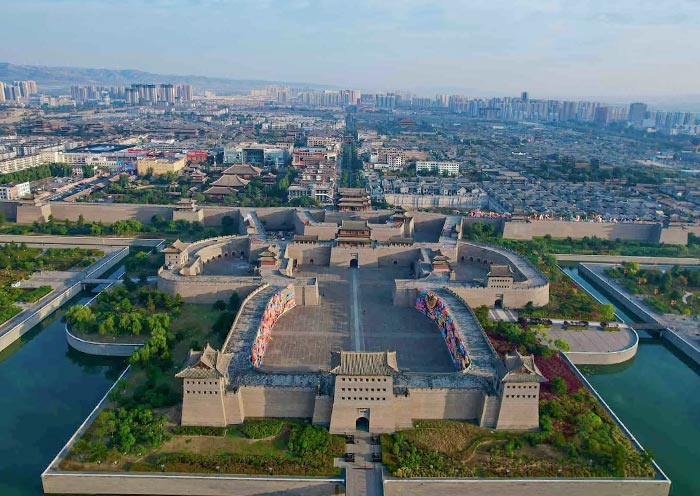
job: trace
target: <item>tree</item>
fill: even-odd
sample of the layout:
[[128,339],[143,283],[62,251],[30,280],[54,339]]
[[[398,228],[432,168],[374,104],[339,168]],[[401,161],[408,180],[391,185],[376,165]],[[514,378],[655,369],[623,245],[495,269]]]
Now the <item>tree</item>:
[[241,303],[240,297],[237,292],[234,291],[229,299],[228,304],[228,308],[235,314],[238,310],[240,306],[240,301]]
[[615,309],[613,305],[611,304],[605,304],[601,305],[601,314],[603,319],[607,321],[611,321],[615,319]]
[[75,305],[69,309],[64,318],[67,323],[73,328],[81,332],[91,332],[95,323],[96,318],[91,308],[87,306],[79,305]]
[[565,380],[558,376],[554,376],[550,381],[550,387],[553,393],[559,395],[563,394],[567,392],[567,386]]

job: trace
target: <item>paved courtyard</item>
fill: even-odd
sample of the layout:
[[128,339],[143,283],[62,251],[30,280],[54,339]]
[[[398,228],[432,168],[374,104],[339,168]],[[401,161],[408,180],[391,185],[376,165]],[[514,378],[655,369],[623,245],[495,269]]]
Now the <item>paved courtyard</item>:
[[249,276],[254,274],[253,267],[245,258],[235,257],[222,257],[209,261],[202,266],[202,275],[218,275],[241,276]]
[[350,269],[321,267],[317,268],[303,267],[296,275],[301,278],[308,277],[318,277],[321,296],[321,305],[295,308],[279,319],[273,331],[264,362],[264,368],[276,371],[315,371],[329,366],[330,353],[339,349],[359,351],[396,351],[400,370],[419,372],[455,372],[450,356],[437,327],[430,319],[412,308],[394,307],[392,294],[394,278],[408,278],[408,268],[391,267]]

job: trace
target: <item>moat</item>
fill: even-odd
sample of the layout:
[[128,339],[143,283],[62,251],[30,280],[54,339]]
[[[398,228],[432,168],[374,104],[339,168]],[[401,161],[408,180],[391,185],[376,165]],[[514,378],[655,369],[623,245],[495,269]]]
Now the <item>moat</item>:
[[[696,393],[700,388],[700,369],[663,341],[640,336],[640,344],[635,358],[623,364],[611,366],[581,366],[581,371],[644,447],[652,452],[660,466],[672,481],[670,496],[692,496],[700,494],[700,473],[696,470],[697,448],[700,444],[700,428],[696,420],[700,405],[700,397]],[[603,303],[613,303],[578,275],[577,269],[565,268],[565,272]],[[631,318],[615,305],[617,316],[627,323],[632,322]]]
[[4,496],[36,496],[42,494],[40,474],[105,393],[124,368],[126,360],[85,355],[68,347],[61,318],[70,305],[88,301],[89,297],[81,295],[74,299],[0,354],[0,382],[3,392],[0,396],[0,420],[5,434],[0,439],[0,493]]
[[[5,394],[0,397],[0,416],[7,434],[0,439],[0,494],[10,496],[36,496],[42,494],[39,475],[103,395],[124,367],[124,360],[85,356],[68,348],[60,319],[66,306],[0,355],[0,376]],[[696,446],[700,445],[700,428],[690,419],[700,408],[700,397],[687,393],[700,390],[700,373],[661,341],[642,339],[636,358],[620,366],[604,367],[583,367],[584,373],[608,403],[644,446],[655,454],[657,461],[673,482],[671,496],[691,496],[700,493],[700,475],[694,470]],[[584,282],[587,288],[602,300],[606,299]],[[80,297],[70,303],[86,302],[88,298]],[[566,272],[576,277],[575,269]]]

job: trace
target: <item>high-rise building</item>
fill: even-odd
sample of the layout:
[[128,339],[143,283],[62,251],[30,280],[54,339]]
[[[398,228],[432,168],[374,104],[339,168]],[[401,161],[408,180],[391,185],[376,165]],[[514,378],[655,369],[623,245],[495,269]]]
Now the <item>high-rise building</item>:
[[647,105],[644,103],[638,102],[630,104],[628,116],[628,121],[633,124],[640,124],[646,119],[647,113]]
[[160,84],[159,100],[167,102],[172,103],[175,101],[175,89],[174,85],[170,84]]
[[0,102],[4,102],[6,101],[5,94],[5,86],[3,82],[1,80],[0,82]]
[[527,91],[523,91],[521,94],[521,101],[524,102],[528,102],[529,100],[528,92]]

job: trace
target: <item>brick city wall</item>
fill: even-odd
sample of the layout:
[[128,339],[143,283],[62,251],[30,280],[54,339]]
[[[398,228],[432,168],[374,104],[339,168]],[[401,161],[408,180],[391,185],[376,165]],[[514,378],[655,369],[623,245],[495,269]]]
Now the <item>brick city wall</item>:
[[503,236],[507,239],[530,239],[547,235],[557,238],[563,238],[570,237],[576,239],[580,239],[584,237],[597,237],[603,239],[610,239],[633,240],[654,243],[658,243],[661,235],[661,224],[655,224],[574,222],[566,221],[533,221],[527,222],[505,222]]
[[511,480],[495,479],[401,479],[385,478],[383,482],[384,496],[468,496],[472,495],[487,496],[521,496],[526,495],[549,496],[619,496],[623,495],[636,496],[668,496],[671,482],[660,480],[639,480],[601,479],[595,480],[577,479],[569,480],[515,479]]
[[43,490],[47,494],[116,494],[184,496],[196,495],[205,496],[249,496],[272,495],[327,496],[344,492],[344,479],[323,479],[288,477],[257,477],[191,474],[153,474],[95,473],[67,472],[57,473],[47,472],[42,475]]

